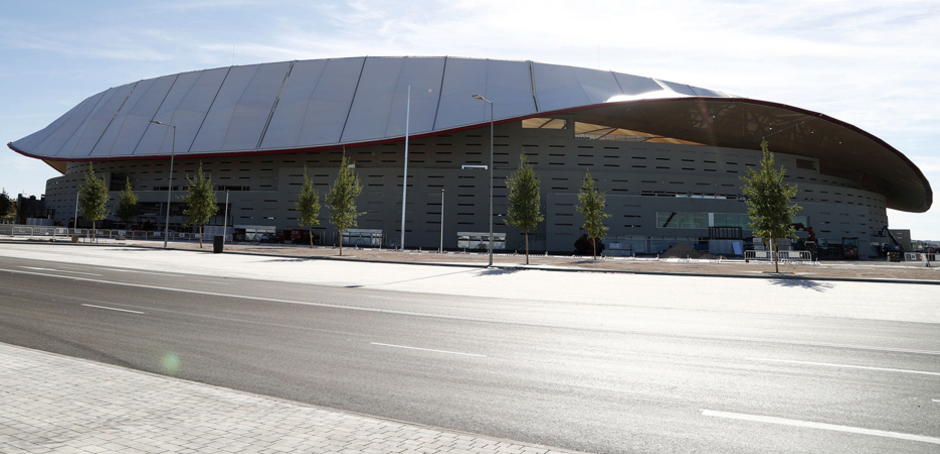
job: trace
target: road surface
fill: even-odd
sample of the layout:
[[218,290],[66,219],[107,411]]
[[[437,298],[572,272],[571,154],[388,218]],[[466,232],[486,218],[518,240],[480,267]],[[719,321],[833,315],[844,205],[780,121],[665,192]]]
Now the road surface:
[[[940,327],[928,311],[916,322],[917,306],[881,317],[871,301],[881,296],[888,307],[894,298],[922,298],[931,293],[915,287],[855,283],[839,284],[629,275],[629,285],[642,287],[639,298],[567,299],[529,287],[526,297],[466,296],[419,291],[393,291],[370,284],[383,269],[359,263],[364,284],[331,281],[330,285],[243,278],[6,257],[0,260],[0,342],[21,345],[237,389],[381,417],[590,452],[936,452],[940,446]],[[534,278],[521,271],[507,277],[502,270],[426,269],[418,280],[454,281],[511,277],[525,284]],[[805,306],[827,303],[827,294],[850,294],[853,287],[859,292],[860,316],[806,316]],[[796,291],[803,298],[780,309],[736,299],[768,288],[789,298]],[[701,286],[700,301],[668,302],[690,286]],[[578,275],[559,273],[549,279],[579,281]],[[719,290],[731,287],[740,295],[726,295]]]

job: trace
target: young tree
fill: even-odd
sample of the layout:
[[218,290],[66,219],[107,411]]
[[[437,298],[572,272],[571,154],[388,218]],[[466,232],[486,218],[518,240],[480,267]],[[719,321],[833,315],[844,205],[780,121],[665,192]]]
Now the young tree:
[[579,205],[577,208],[583,215],[585,220],[583,227],[588,233],[588,237],[592,244],[593,254],[593,258],[596,259],[597,253],[597,249],[596,244],[604,238],[608,230],[607,226],[602,223],[604,219],[612,216],[604,211],[606,206],[605,199],[605,193],[597,191],[593,180],[588,169],[582,187],[578,195]]
[[117,217],[125,224],[125,228],[136,219],[138,212],[138,196],[132,191],[132,187],[129,181],[129,177],[127,177],[125,189],[119,193],[118,204],[117,203],[116,213]]
[[313,182],[308,178],[305,166],[304,171],[304,184],[295,206],[300,215],[300,226],[309,226],[310,242],[310,247],[313,248],[313,227],[319,225],[319,215],[320,207],[318,191],[313,186]]
[[7,193],[4,188],[0,194],[0,220],[4,221],[12,217],[15,221],[16,203]]
[[774,168],[774,160],[773,153],[769,151],[767,141],[762,139],[761,146],[763,153],[760,172],[748,169],[746,174],[740,178],[746,183],[742,187],[751,221],[750,226],[755,236],[770,240],[771,250],[775,266],[775,272],[780,272],[777,260],[776,240],[780,238],[794,237],[795,233],[792,224],[792,218],[801,208],[796,205],[791,205],[790,200],[796,195],[797,187],[782,183],[786,169],[782,167],[778,170]]
[[330,220],[340,232],[340,256],[342,256],[342,232],[357,226],[357,217],[363,213],[356,212],[355,198],[360,194],[362,189],[359,177],[349,165],[344,154],[341,163],[340,170],[332,188],[327,195],[326,202],[330,210]]
[[509,198],[508,217],[506,224],[519,228],[525,234],[526,248],[526,264],[529,265],[529,233],[537,227],[539,223],[543,221],[544,217],[540,211],[540,181],[532,167],[528,162],[525,155],[521,153],[519,166],[516,171],[509,175],[506,179],[506,185],[509,190]]
[[109,200],[109,193],[108,188],[103,178],[99,178],[95,175],[91,162],[89,162],[89,168],[85,175],[85,184],[79,187],[79,210],[82,216],[87,220],[92,221],[93,238],[96,239],[96,221],[103,220],[110,214],[107,209],[106,205]]
[[211,178],[207,178],[202,170],[202,164],[200,163],[199,168],[194,178],[190,178],[187,174],[187,179],[189,186],[189,193],[179,198],[187,204],[184,214],[190,217],[185,221],[185,225],[199,225],[200,248],[203,248],[203,225],[214,215],[218,212],[218,205],[217,198],[212,185]]

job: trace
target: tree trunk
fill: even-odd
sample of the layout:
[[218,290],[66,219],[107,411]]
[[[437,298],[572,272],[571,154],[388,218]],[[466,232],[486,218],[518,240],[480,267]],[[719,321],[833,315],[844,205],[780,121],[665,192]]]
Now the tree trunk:
[[312,225],[309,229],[309,234],[310,248],[313,248],[313,240]]
[[774,238],[771,238],[771,249],[772,251],[775,268],[775,273],[779,273],[779,269],[777,251],[777,247],[776,242]]
[[203,227],[201,224],[199,227],[199,231],[200,249],[204,248],[203,247]]
[[96,233],[96,224],[94,220],[92,221],[93,225],[93,233],[92,242],[96,243],[97,242]]
[[343,255],[342,250],[343,252],[342,243],[342,230],[340,230],[339,233],[339,255],[341,256]]
[[592,250],[593,258],[595,261],[597,257],[596,252],[596,240],[592,238],[589,238],[589,241],[590,239],[592,246]]
[[526,249],[526,265],[529,265],[529,239],[528,232],[525,233]]

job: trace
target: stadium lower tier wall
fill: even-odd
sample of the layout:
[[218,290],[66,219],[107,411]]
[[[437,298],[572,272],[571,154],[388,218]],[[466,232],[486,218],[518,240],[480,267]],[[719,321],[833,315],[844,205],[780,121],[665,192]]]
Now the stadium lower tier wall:
[[[740,178],[749,169],[758,169],[761,151],[660,142],[617,136],[610,140],[580,137],[572,130],[526,130],[518,122],[496,126],[494,145],[494,232],[507,234],[506,249],[524,249],[524,237],[518,229],[505,225],[508,193],[504,179],[518,167],[520,154],[525,154],[541,180],[541,205],[546,220],[529,236],[532,251],[570,252],[584,220],[577,210],[577,196],[588,169],[606,195],[609,236],[707,237],[709,226],[741,226],[750,237]],[[229,225],[262,225],[285,229],[300,228],[295,204],[306,173],[321,195],[320,230],[330,239],[335,232],[323,200],[335,178],[344,152],[354,163],[363,188],[357,202],[359,212],[358,228],[382,230],[389,247],[397,246],[400,239],[404,141],[318,151],[272,154],[227,154],[196,159],[179,152],[175,158],[171,224],[183,223],[181,196],[187,185],[186,177],[194,174],[200,165],[210,175],[220,204],[229,196]],[[406,247],[436,248],[440,244],[442,207],[444,248],[457,249],[457,232],[488,232],[489,192],[489,128],[413,139],[409,147]],[[799,188],[794,202],[802,207],[797,221],[812,227],[820,239],[839,244],[843,237],[859,237],[862,257],[878,253],[872,243],[881,242],[880,232],[888,223],[883,195],[862,189],[857,182],[820,173],[817,159],[777,153],[776,164],[786,168],[786,180]],[[127,178],[139,197],[140,219],[164,221],[170,159],[94,161],[94,170],[112,189],[111,213]],[[68,162],[66,174],[47,181],[46,206],[54,210],[56,221],[64,226],[74,215],[76,196],[89,162]],[[222,209],[210,224],[223,224]]]

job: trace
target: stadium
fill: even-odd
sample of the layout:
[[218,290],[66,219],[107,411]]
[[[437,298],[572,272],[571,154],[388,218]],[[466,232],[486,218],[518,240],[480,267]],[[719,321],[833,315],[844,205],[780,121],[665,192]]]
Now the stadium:
[[[169,209],[171,229],[181,231],[183,204],[177,197],[200,164],[215,184],[221,208],[211,224],[269,231],[301,229],[294,206],[306,172],[323,196],[335,178],[343,153],[352,160],[361,181],[359,230],[348,240],[389,247],[399,246],[402,223],[402,191],[407,137],[408,166],[405,245],[413,248],[478,249],[489,228],[490,172],[494,173],[493,218],[497,249],[516,250],[524,246],[521,232],[505,224],[507,192],[504,180],[517,166],[524,153],[540,177],[544,221],[531,238],[533,251],[571,252],[584,220],[576,209],[578,192],[588,169],[607,196],[608,253],[658,253],[676,242],[701,243],[749,238],[748,218],[741,194],[741,175],[760,164],[762,137],[798,191],[794,202],[802,207],[796,222],[812,227],[821,245],[858,237],[861,257],[877,254],[888,223],[886,209],[925,213],[932,205],[932,190],[922,172],[902,153],[863,129],[822,114],[783,104],[739,97],[700,87],[622,73],[534,62],[444,57],[359,57],[281,62],[216,68],[146,79],[112,88],[91,96],[41,130],[7,145],[16,152],[42,160],[63,174],[47,182],[45,205],[58,224],[66,225],[73,220],[77,192],[90,162],[111,187],[113,200],[128,178],[140,199],[140,223],[160,225]],[[324,208],[317,240],[328,245],[339,240]],[[172,154],[174,201],[166,204]]]

